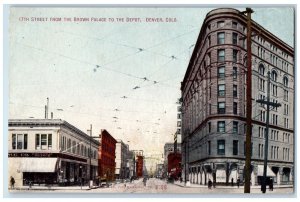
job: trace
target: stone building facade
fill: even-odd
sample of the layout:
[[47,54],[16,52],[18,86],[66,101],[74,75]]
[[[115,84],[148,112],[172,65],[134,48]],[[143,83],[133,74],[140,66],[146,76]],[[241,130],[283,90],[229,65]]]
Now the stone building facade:
[[[182,96],[182,143],[183,173],[191,183],[206,184],[210,179],[217,183],[228,183],[239,178],[243,181],[245,158],[246,106],[246,76],[247,62],[246,38],[247,30],[246,17],[237,10],[233,9],[215,9],[208,13],[204,21],[183,81],[181,86]],[[270,101],[281,103],[281,107],[271,109],[270,114],[268,169],[267,176],[273,179],[275,184],[292,184],[294,179],[294,49],[275,36],[256,22],[252,21],[252,33],[260,33],[252,38],[252,134],[251,181],[252,185],[260,184],[262,176],[265,140],[266,108],[255,100],[267,98],[267,88],[268,72],[270,72],[271,81],[270,88]]]

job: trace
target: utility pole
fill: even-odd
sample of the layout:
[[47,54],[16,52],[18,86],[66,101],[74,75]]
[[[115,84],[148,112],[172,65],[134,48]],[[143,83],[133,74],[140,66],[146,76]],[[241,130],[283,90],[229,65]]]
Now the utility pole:
[[254,11],[250,8],[246,8],[246,11],[242,12],[243,14],[247,13],[247,81],[246,86],[247,84],[246,101],[246,126],[247,124],[246,133],[246,153],[245,166],[244,177],[245,175],[244,193],[250,193],[250,189],[251,167],[251,152],[252,121],[252,65],[251,54],[252,56],[251,47],[251,14]]
[[88,130],[90,133],[90,142],[89,157],[89,174],[90,178],[89,185],[90,189],[93,185],[92,172],[91,157],[91,152],[92,154],[91,149],[91,142],[93,137],[92,136],[92,123],[90,126],[90,130]]
[[267,101],[261,100],[262,99],[255,101],[262,104],[266,104],[267,106],[266,124],[265,139],[264,163],[263,174],[263,179],[261,185],[261,189],[262,193],[265,193],[266,191],[266,186],[267,172],[267,168],[268,150],[268,142],[269,124],[269,118],[270,106],[276,107],[280,107],[281,105],[280,103],[270,102],[270,72],[268,72],[268,76],[267,91]]

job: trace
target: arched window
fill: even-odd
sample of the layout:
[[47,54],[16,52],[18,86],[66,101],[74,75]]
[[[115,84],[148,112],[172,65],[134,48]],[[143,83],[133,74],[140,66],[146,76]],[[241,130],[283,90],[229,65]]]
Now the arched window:
[[285,87],[288,87],[288,78],[285,76],[283,79],[283,83]]
[[263,76],[264,76],[265,69],[263,65],[261,64],[260,63],[259,67],[258,71],[259,69],[259,74]]
[[277,75],[276,71],[272,71],[271,78],[273,81],[277,82]]

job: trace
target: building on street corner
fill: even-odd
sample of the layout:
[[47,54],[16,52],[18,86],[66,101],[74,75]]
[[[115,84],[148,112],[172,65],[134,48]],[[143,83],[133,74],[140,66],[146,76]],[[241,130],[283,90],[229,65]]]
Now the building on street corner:
[[15,178],[15,187],[31,184],[48,185],[52,184],[65,185],[71,185],[83,183],[87,183],[90,178],[89,171],[89,155],[91,147],[91,167],[92,179],[94,180],[98,174],[98,154],[99,142],[89,137],[88,135],[69,123],[60,119],[10,119],[8,123],[8,149],[9,147],[8,156],[9,175]]
[[[209,179],[219,184],[227,184],[233,179],[235,183],[238,177],[243,182],[245,159],[246,107],[246,87],[247,52],[246,48],[247,20],[238,10],[226,8],[212,10],[207,14],[202,26],[192,55],[181,86],[182,96],[182,146],[183,174],[186,174],[186,181],[197,184],[207,184]],[[257,23],[252,21],[252,50],[252,124],[251,181],[252,185],[260,184],[263,174],[266,119],[266,107],[255,100],[267,98],[268,71],[271,77],[270,88],[270,101],[280,103],[281,107],[271,109],[270,117],[267,178],[273,179],[274,184],[293,184],[294,178],[294,55],[294,49],[288,45]]]

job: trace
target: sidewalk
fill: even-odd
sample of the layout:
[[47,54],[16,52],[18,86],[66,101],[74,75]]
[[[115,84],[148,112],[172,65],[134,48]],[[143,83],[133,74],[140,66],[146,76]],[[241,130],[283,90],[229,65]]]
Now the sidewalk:
[[[185,186],[185,183],[183,182],[176,181],[172,184],[182,187],[191,188],[207,188],[207,185],[194,184],[190,183],[190,186]],[[232,187],[231,185],[226,186],[224,185],[218,185],[214,188],[230,189],[235,188],[237,189],[238,187],[236,185]],[[279,188],[293,188],[293,185],[274,185],[274,189]],[[262,188],[261,187],[260,185],[254,185],[256,186],[251,186],[251,188],[258,189]],[[244,186],[242,185],[240,185],[239,189],[244,189]]]
[[16,191],[20,191],[25,190],[23,191],[38,190],[40,191],[45,190],[49,191],[62,190],[89,190],[98,188],[100,187],[94,186],[91,188],[88,186],[56,186],[32,186],[31,188],[28,186],[19,186],[21,187],[16,187],[13,189],[9,189],[10,192]]
[[[113,183],[112,186],[108,187],[104,187],[94,186],[91,188],[88,186],[57,186],[59,185],[43,186],[35,185],[31,186],[31,188],[28,186],[23,186],[15,187],[14,189],[10,189],[9,187],[9,192],[11,192],[18,191],[16,192],[23,191],[35,191],[33,190],[41,191],[45,190],[46,191],[65,190],[67,191],[70,190],[70,191],[77,190],[85,190],[87,191],[93,189],[104,189],[111,188],[117,186],[123,185],[126,183],[119,183],[117,184]],[[137,184],[143,180],[140,179],[138,180],[134,180],[132,183],[128,182],[125,184],[132,185]]]

